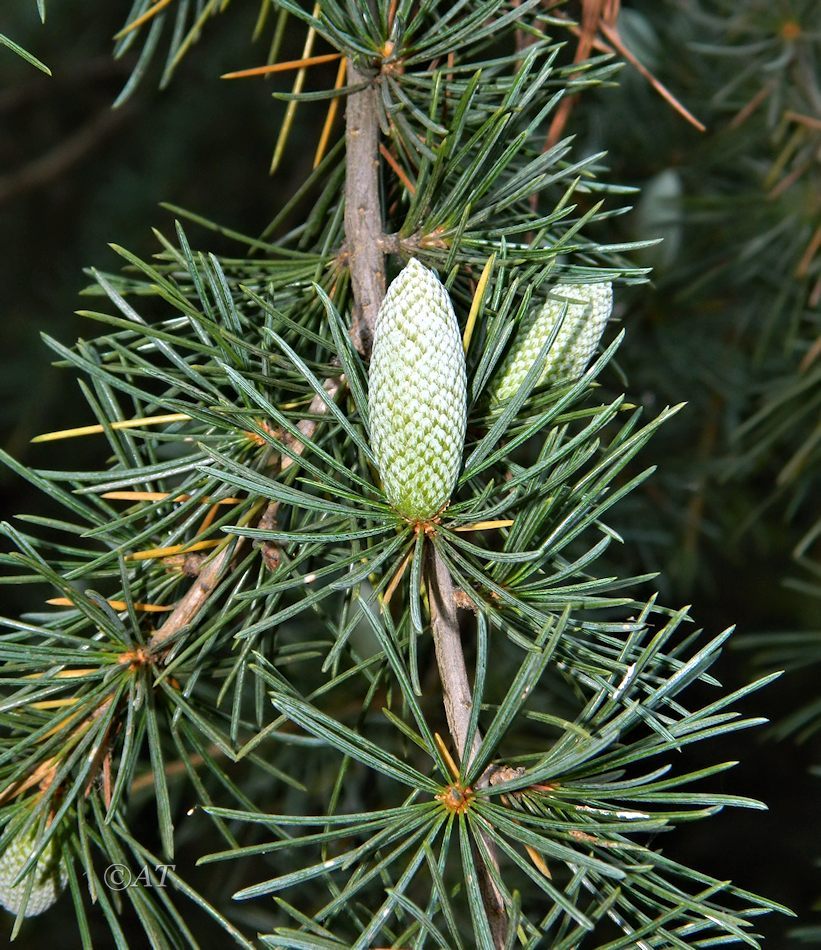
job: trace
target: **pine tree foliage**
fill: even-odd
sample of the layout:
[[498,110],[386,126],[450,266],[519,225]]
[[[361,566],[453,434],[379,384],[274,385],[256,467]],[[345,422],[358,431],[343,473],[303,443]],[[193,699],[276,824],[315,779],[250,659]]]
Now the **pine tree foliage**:
[[[821,661],[821,631],[817,619],[821,589],[818,420],[821,413],[819,203],[819,41],[816,4],[802,0],[743,3],[673,0],[624,10],[619,25],[626,43],[659,78],[678,93],[708,128],[701,138],[667,115],[659,147],[641,152],[641,141],[609,121],[629,108],[637,131],[660,123],[653,93],[645,83],[629,77],[619,93],[630,101],[598,115],[602,139],[613,143],[615,165],[629,162],[631,181],[643,186],[636,220],[643,237],[664,236],[664,244],[649,251],[657,291],[640,307],[633,324],[649,345],[662,355],[656,364],[624,357],[633,383],[673,400],[686,396],[693,410],[680,425],[690,427],[689,439],[660,437],[659,447],[669,461],[662,476],[668,530],[649,533],[641,522],[636,531],[653,561],[667,560],[672,589],[707,589],[727,559],[747,560],[753,550],[785,593],[763,591],[783,603],[784,624],[738,639],[764,669],[817,670]],[[773,736],[809,741],[821,724],[814,680],[802,696],[799,678],[787,677],[782,687],[790,691],[792,712],[772,728]],[[801,932],[821,939],[818,927]]]
[[[621,32],[659,77],[674,88],[708,126],[703,139],[670,114],[662,136],[665,146],[645,153],[632,176],[645,184],[636,223],[666,240],[648,252],[658,290],[644,314],[644,332],[663,357],[656,365],[635,366],[643,383],[675,400],[687,385],[693,439],[665,445],[677,460],[666,488],[675,502],[668,507],[678,533],[669,539],[670,551],[689,551],[688,569],[710,571],[706,550],[739,542],[747,545],[768,516],[772,522],[785,518],[795,527],[793,544],[799,557],[812,556],[820,524],[817,504],[819,387],[818,352],[819,322],[818,143],[818,40],[812,3],[792,0],[776,6],[763,2],[741,4],[674,1],[626,12]],[[641,130],[659,117],[652,112],[655,94],[635,78],[623,88],[637,119],[615,161],[639,155]],[[763,504],[748,496],[753,475],[770,487]]]
[[[680,750],[761,723],[736,707],[773,675],[728,692],[710,672],[731,631],[708,637],[693,625],[689,611],[666,608],[646,592],[653,575],[606,572],[604,555],[623,544],[608,514],[653,473],[634,460],[678,406],[648,417],[623,395],[607,395],[622,334],[609,329],[591,363],[559,379],[543,379],[542,368],[562,328],[557,321],[512,394],[492,401],[493,383],[532,315],[563,285],[640,284],[647,272],[629,261],[642,244],[602,244],[595,238],[603,222],[623,213],[624,188],[607,181],[603,154],[584,152],[568,137],[545,149],[545,130],[562,98],[614,81],[617,64],[605,55],[575,65],[564,50],[568,23],[532,0],[305,5],[281,0],[262,9],[260,32],[274,19],[272,59],[286,21],[301,23],[313,46],[344,56],[349,85],[290,98],[347,98],[349,135],[336,141],[260,239],[234,234],[235,256],[200,251],[179,222],[148,262],[120,247],[121,272],[90,272],[89,336],[72,346],[47,338],[60,366],[77,377],[107,456],[98,470],[72,470],[67,433],[51,433],[51,466],[34,469],[3,460],[52,500],[56,512],[3,523],[5,583],[32,585],[33,613],[2,619],[1,861],[30,836],[36,847],[17,877],[34,880],[40,856],[58,850],[84,946],[91,946],[91,915],[103,915],[116,945],[127,946],[122,914],[135,915],[154,946],[192,946],[221,928],[238,945],[290,947],[638,947],[759,945],[755,919],[778,905],[665,855],[659,833],[755,801],[715,789],[730,761],[688,771]],[[453,305],[465,362],[466,435],[450,503],[432,514],[400,510],[380,478],[369,392],[370,328],[357,260],[373,251],[392,279],[413,258],[437,277]],[[139,80],[166,30],[165,80],[206,23],[228,4],[135,2],[117,48],[143,44],[133,80]],[[378,137],[377,243],[363,246],[345,197],[360,176],[350,124],[364,101]],[[112,863],[137,870],[173,862],[167,887],[108,889],[102,874]],[[469,703],[455,717],[449,690],[464,647],[470,660]],[[313,203],[299,225],[284,233],[284,221],[308,196]],[[137,834],[137,817],[153,812],[156,841]]]

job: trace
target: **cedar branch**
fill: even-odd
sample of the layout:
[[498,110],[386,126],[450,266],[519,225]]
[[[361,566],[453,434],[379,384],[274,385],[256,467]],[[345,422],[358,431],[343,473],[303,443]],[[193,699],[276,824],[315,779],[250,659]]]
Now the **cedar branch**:
[[473,736],[470,751],[466,747],[473,702],[461,641],[454,588],[448,569],[434,548],[432,548],[429,574],[427,579],[433,636],[437,662],[442,682],[443,699],[449,730],[453,739],[459,761],[466,767],[478,751],[481,740],[478,728]]
[[[434,547],[431,545],[427,581],[433,638],[448,725],[460,761],[466,770],[482,743],[481,734],[477,727],[467,750],[468,731],[473,707],[473,698],[466,667],[459,626],[455,592],[449,570]],[[504,899],[474,844],[473,854],[478,874],[481,893],[496,948],[506,947],[507,921]],[[487,837],[483,836],[483,842],[498,872],[495,847]],[[489,769],[477,782],[478,787],[489,785]]]
[[[345,229],[347,253],[354,301],[354,318],[352,336],[360,351],[367,354],[370,350],[378,309],[384,297],[386,284],[384,256],[382,248],[383,233],[379,181],[379,130],[377,110],[377,88],[370,82],[365,88],[348,96],[346,108],[346,140]],[[348,63],[348,83],[352,86],[365,82],[368,78]]]
[[[378,311],[385,294],[386,284],[384,254],[388,249],[382,219],[379,176],[379,158],[380,152],[376,86],[372,82],[363,89],[348,96],[346,111],[345,239],[354,303],[352,338],[362,353],[370,352]],[[460,638],[452,581],[448,571],[434,550],[428,582],[434,640],[448,727],[460,758],[465,755],[465,746],[473,701]],[[474,847],[474,855],[484,904],[496,947],[505,947],[507,923],[503,899],[488,869]],[[368,79],[348,63],[348,84],[354,86]],[[481,739],[477,729],[468,759],[476,753]],[[495,860],[492,844],[485,840],[491,859]]]

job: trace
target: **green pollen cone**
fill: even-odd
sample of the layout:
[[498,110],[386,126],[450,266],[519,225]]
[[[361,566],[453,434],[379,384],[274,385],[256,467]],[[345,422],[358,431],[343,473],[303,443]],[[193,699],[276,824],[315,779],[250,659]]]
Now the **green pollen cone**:
[[498,403],[514,395],[537,359],[542,348],[560,319],[566,304],[567,309],[555,339],[547,352],[537,385],[577,378],[583,373],[596,350],[612,310],[612,284],[608,282],[574,285],[562,285],[554,289],[543,306],[532,310],[520,327],[509,352],[491,385],[490,396],[492,403]]
[[31,832],[17,836],[0,856],[0,905],[16,915],[23,904],[32,874],[35,878],[24,912],[24,917],[34,917],[44,912],[56,902],[64,889],[68,879],[67,871],[61,860],[54,839],[47,845],[33,869],[15,885],[15,879],[34,851],[36,842],[35,835]]
[[448,293],[434,272],[412,259],[391,284],[378,313],[370,365],[369,406],[372,444],[387,498],[398,513],[411,521],[428,521],[449,502],[460,469],[466,429],[466,368],[459,328]]

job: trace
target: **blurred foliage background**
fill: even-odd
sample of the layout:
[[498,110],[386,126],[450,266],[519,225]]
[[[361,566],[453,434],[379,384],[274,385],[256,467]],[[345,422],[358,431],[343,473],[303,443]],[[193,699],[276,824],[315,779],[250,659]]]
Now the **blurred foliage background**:
[[[613,33],[707,128],[700,133],[628,63],[617,86],[586,97],[569,112],[567,126],[590,150],[607,149],[613,179],[640,189],[632,215],[610,219],[608,241],[664,237],[640,262],[655,266],[653,284],[619,294],[619,315],[629,334],[619,356],[633,398],[656,413],[664,404],[688,401],[688,408],[662,429],[642,458],[660,463],[657,476],[621,508],[619,525],[628,540],[619,571],[663,569],[659,582],[668,602],[694,602],[708,630],[738,624],[737,649],[725,655],[721,672],[728,687],[740,684],[752,666],[789,669],[783,678],[752,702],[773,728],[736,734],[722,754],[742,762],[729,781],[734,791],[768,801],[769,814],[736,812],[679,833],[670,853],[791,906],[801,924],[772,916],[760,924],[775,948],[821,939],[813,906],[821,892],[821,847],[819,749],[821,646],[821,522],[818,479],[821,451],[821,380],[819,236],[819,144],[821,140],[817,4],[795,0],[741,3],[634,0],[596,38],[599,53],[612,48]],[[248,234],[259,233],[300,183],[315,147],[325,110],[321,103],[300,106],[286,161],[272,178],[267,171],[285,106],[269,94],[291,80],[219,82],[220,73],[265,62],[265,44],[249,45],[259,5],[242,2],[204,34],[168,89],[157,92],[160,67],[152,68],[128,103],[111,110],[134,61],[110,58],[110,39],[122,23],[121,5],[89,0],[83,4],[54,4],[43,29],[33,3],[4,4],[0,27],[52,67],[50,80],[0,46],[0,438],[5,449],[26,464],[52,465],[48,450],[28,444],[34,433],[83,423],[85,404],[64,373],[51,369],[40,331],[67,342],[89,330],[72,312],[82,306],[83,267],[113,267],[112,241],[146,257],[155,247],[151,227],[169,232],[174,215],[158,205],[166,201]],[[3,517],[43,505],[27,484],[2,471]],[[94,443],[78,441],[63,448],[74,469],[99,460]],[[57,921],[53,915],[24,929],[21,944],[38,946]],[[14,587],[3,587],[4,615],[30,608]],[[285,36],[282,58],[299,57],[303,36]],[[199,231],[200,244],[219,252],[220,234]],[[333,65],[317,67],[316,84],[332,82]]]

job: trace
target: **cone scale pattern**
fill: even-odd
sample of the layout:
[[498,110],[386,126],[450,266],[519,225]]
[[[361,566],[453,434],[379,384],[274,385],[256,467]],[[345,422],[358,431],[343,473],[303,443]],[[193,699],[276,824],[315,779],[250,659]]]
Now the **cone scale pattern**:
[[511,349],[500,369],[491,390],[491,401],[496,403],[514,396],[561,316],[566,302],[567,310],[557,335],[547,353],[537,385],[569,379],[575,379],[581,376],[595,352],[612,309],[612,283],[562,285],[554,289],[541,309],[535,308],[528,314],[518,332]]
[[67,884],[68,876],[64,865],[61,861],[53,839],[46,847],[37,862],[35,868],[15,885],[13,882],[35,849],[35,836],[31,833],[18,835],[0,856],[0,906],[16,915],[23,904],[31,875],[35,878],[24,912],[24,917],[33,917],[42,913],[55,903]]
[[396,511],[411,522],[429,521],[449,502],[460,468],[466,428],[466,379],[465,360],[458,325],[449,294],[433,272],[413,258],[390,285],[377,317],[370,367],[369,406],[372,444],[387,498]]

